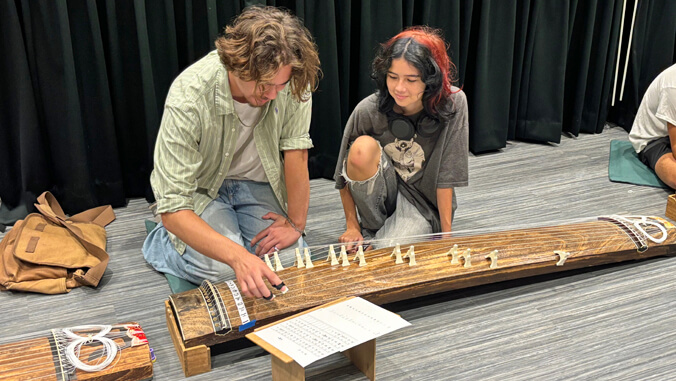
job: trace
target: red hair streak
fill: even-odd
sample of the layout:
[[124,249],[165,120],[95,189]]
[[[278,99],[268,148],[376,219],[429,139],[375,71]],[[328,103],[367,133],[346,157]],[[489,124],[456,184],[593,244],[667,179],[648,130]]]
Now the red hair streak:
[[395,42],[401,39],[411,38],[428,49],[441,72],[443,79],[441,91],[431,102],[435,105],[439,103],[443,97],[449,97],[452,92],[452,79],[451,68],[454,66],[447,53],[445,42],[436,31],[428,27],[420,26],[409,28],[401,32],[389,40],[384,44],[386,48],[390,46]]

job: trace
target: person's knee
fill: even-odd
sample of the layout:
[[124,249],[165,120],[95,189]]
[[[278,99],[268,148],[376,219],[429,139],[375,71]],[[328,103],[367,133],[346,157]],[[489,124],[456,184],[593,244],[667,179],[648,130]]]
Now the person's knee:
[[374,138],[365,135],[357,138],[351,146],[348,155],[346,164],[347,168],[347,173],[351,180],[360,181],[366,180],[371,177],[376,173],[380,159],[381,151],[379,144]]
[[196,266],[192,264],[186,266],[185,271],[192,277],[197,280],[208,280],[212,282],[218,282],[236,279],[236,275],[233,269],[228,264],[213,260],[208,260]]
[[229,280],[236,280],[236,275],[233,268],[228,265],[227,264],[215,261],[215,265],[211,269],[211,271],[207,272],[205,278],[213,282],[217,282]]
[[228,264],[218,261],[200,253],[191,247],[189,245],[181,257],[181,261],[177,265],[180,269],[180,276],[194,283],[199,284],[205,279],[213,282],[218,281],[232,280],[236,278],[234,271]]
[[162,272],[166,270],[166,263],[169,256],[173,254],[174,247],[169,240],[167,230],[160,224],[149,233],[144,242],[142,248],[142,253],[146,261],[157,270]]
[[676,189],[676,161],[670,152],[662,156],[657,162],[655,166],[655,171],[659,178],[666,184],[673,189]]
[[666,175],[662,175],[658,176],[662,181],[672,189],[676,189],[676,173],[670,173]]

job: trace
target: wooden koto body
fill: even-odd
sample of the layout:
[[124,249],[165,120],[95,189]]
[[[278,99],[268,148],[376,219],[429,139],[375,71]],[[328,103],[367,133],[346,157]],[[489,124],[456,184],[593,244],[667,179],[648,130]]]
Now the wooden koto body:
[[[69,380],[122,381],[128,381],[147,380],[153,378],[153,370],[148,343],[142,330],[135,322],[113,326],[108,336],[116,343],[119,349],[109,366],[99,371],[90,372],[70,367],[64,354],[63,341],[58,344],[54,334],[54,330],[15,341],[3,341],[0,345],[0,380],[24,380],[65,381]],[[92,365],[101,361],[102,346],[97,341],[82,345],[78,358],[85,364]],[[72,329],[74,332],[85,337],[96,331]]]
[[[170,296],[170,301],[185,348],[203,344],[209,346],[241,337],[253,330],[253,325],[260,326],[309,308],[346,296],[360,296],[376,304],[388,303],[440,292],[525,277],[623,261],[676,254],[676,229],[667,220],[649,216],[650,223],[634,226],[636,220],[613,216],[595,221],[548,227],[514,230],[488,234],[454,237],[414,243],[415,264],[410,263],[410,258],[403,258],[403,263],[395,264],[394,247],[365,251],[366,265],[359,266],[354,253],[349,254],[349,265],[333,264],[324,260],[314,260],[312,268],[287,268],[276,272],[289,288],[289,292],[283,295],[274,289],[276,297],[270,301],[236,296],[240,293],[231,289],[237,283],[231,282],[203,285],[199,288]],[[401,242],[400,251],[404,257],[411,246]],[[648,233],[652,238],[664,238],[663,242],[656,243],[647,238]],[[243,325],[241,312],[244,308],[248,322]]]

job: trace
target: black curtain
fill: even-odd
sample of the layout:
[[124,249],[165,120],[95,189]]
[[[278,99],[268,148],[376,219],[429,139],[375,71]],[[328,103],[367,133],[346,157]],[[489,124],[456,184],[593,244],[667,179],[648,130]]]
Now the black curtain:
[[[664,70],[676,62],[676,1],[640,0],[637,5],[631,45],[628,44],[630,33],[630,28],[634,4],[632,1],[628,1],[625,19],[625,26],[617,84],[614,90],[615,96],[608,116],[608,120],[630,131],[637,111],[644,94],[651,82]],[[622,87],[622,78],[625,65],[627,67],[625,83]],[[629,49],[629,61],[625,64],[626,50]]]
[[[556,1],[526,0],[363,0],[281,1],[155,0],[9,0],[0,2],[0,98],[0,225],[29,210],[38,193],[51,190],[70,214],[101,204],[124,205],[128,197],[153,197],[149,187],[153,148],[168,87],[180,71],[213,49],[213,40],[244,7],[255,4],[284,6],[302,18],[317,40],[324,75],[314,99],[311,133],[315,146],[310,153],[311,178],[332,176],[343,127],[354,105],[374,90],[370,77],[370,63],[378,46],[406,26],[424,24],[441,29],[449,43],[449,53],[457,67],[458,83],[468,95],[470,115],[470,149],[475,153],[498,150],[511,139],[558,143],[562,133],[601,132],[607,114],[618,47],[622,0]],[[651,77],[674,61],[676,3],[669,0],[640,1],[627,85],[619,116],[634,112]],[[634,2],[629,0],[626,19]]]

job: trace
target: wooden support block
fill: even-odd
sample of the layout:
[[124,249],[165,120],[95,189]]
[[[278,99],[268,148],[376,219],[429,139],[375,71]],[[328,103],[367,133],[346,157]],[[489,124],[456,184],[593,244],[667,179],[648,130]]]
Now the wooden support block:
[[271,356],[272,380],[275,381],[305,381],[305,369],[296,362],[295,361],[287,362],[274,355]]
[[676,221],[676,194],[672,194],[668,197],[665,215],[672,220]]
[[375,381],[375,368],[376,346],[376,339],[371,340],[342,352],[350,361],[372,381]]
[[[305,381],[305,369],[290,357],[275,347],[258,337],[254,332],[245,336],[271,354],[271,368],[273,381]],[[282,321],[290,319],[291,318],[287,318]],[[276,322],[270,325],[278,324]]]
[[208,372],[211,370],[211,361],[210,348],[204,345],[200,345],[193,347],[185,348],[181,335],[178,329],[175,316],[171,307],[169,301],[165,301],[165,309],[167,326],[178,356],[185,375],[187,377]]

